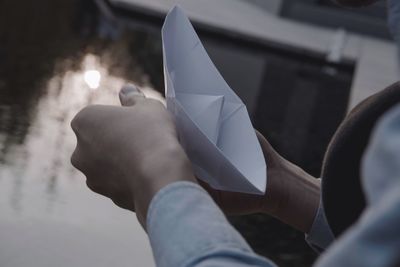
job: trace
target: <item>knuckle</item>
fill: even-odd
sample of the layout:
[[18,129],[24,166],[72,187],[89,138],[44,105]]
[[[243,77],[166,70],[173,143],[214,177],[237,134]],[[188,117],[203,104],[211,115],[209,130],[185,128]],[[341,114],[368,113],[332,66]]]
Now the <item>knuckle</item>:
[[76,168],[79,169],[80,169],[80,163],[78,159],[79,159],[78,152],[76,148],[75,150],[71,156],[70,160],[72,165]]
[[94,192],[104,196],[108,198],[112,199],[113,194],[112,190],[111,190],[104,184],[95,179],[94,176],[87,176],[86,184],[89,189]]
[[78,124],[79,126],[79,122],[77,116],[75,116],[71,121],[70,125],[72,129],[75,133],[76,134],[78,133],[79,129]]
[[87,110],[91,108],[90,107],[86,107],[84,108],[78,112],[72,120],[71,123],[71,127],[75,133],[78,133],[81,127],[82,123],[86,116]]
[[73,154],[70,159],[70,162],[72,166],[78,169],[77,166],[77,161],[75,157],[74,158],[74,154]]
[[85,107],[76,115],[76,118],[80,121],[85,119],[93,113],[93,111],[97,109],[97,105],[89,105]]
[[86,170],[84,164],[79,160],[72,156],[70,160],[72,166],[82,174],[87,177],[89,173],[87,169],[86,167]]
[[98,186],[97,186],[87,178],[86,183],[87,187],[92,191],[95,192],[99,192],[99,190]]
[[127,199],[119,196],[114,196],[110,198],[114,204],[124,209],[131,210],[131,211],[135,211],[135,207],[133,203]]
[[77,136],[79,135],[83,128],[93,121],[94,121],[94,117],[99,115],[100,113],[101,106],[99,105],[89,105],[80,110],[71,121],[71,127]]
[[86,175],[88,166],[85,166],[85,163],[82,156],[81,152],[79,152],[80,150],[78,145],[72,154],[70,159],[71,165],[81,172]]
[[93,113],[94,115],[100,107],[100,105],[89,105],[85,107],[78,112],[74,119],[78,122],[79,122],[86,119],[87,117],[91,117]]
[[125,204],[122,200],[118,198],[112,197],[111,199],[114,204],[120,207],[124,208],[125,206]]

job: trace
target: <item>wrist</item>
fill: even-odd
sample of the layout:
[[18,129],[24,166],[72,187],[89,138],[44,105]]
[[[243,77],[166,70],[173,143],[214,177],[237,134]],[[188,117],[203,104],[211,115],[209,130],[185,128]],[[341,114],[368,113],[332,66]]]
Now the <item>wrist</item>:
[[307,233],[311,227],[320,203],[320,182],[316,179],[297,166],[285,160],[281,160],[280,167],[276,169],[275,173],[268,173],[268,180],[267,193],[265,196],[263,208],[263,212],[266,213],[299,230]]
[[143,168],[143,173],[144,181],[147,183],[149,192],[154,195],[162,188],[174,182],[181,181],[191,181],[195,182],[196,180],[194,177],[193,171],[190,162],[181,146],[177,143],[175,144],[171,144],[159,150],[154,157],[150,157],[146,159],[144,165],[147,166]]
[[130,180],[130,185],[137,215],[139,220],[144,227],[148,208],[153,197],[163,188],[172,183],[180,181],[188,181],[196,183],[190,162],[180,145],[172,142],[166,142],[167,144],[157,149],[156,153],[150,154],[147,155],[140,160],[140,166],[135,166],[140,169],[140,176]]

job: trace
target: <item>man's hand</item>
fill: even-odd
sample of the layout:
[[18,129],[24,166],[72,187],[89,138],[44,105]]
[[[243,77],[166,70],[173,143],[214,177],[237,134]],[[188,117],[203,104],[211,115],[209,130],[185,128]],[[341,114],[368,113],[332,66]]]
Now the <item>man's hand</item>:
[[272,147],[264,137],[256,130],[257,137],[261,145],[268,168],[268,178],[267,191],[266,195],[257,195],[216,190],[212,188],[207,184],[199,180],[199,182],[210,194],[225,213],[229,215],[240,215],[263,212],[266,213],[271,213],[279,208],[281,202],[284,202],[286,192],[282,187],[285,177],[278,177],[284,174],[282,173],[276,173],[284,170],[286,162]]
[[162,104],[156,100],[146,99],[142,93],[134,86],[125,86],[120,93],[120,99],[123,107],[98,105],[86,107],[76,115],[71,124],[77,138],[77,146],[72,156],[71,161],[74,166],[85,174],[87,178],[87,184],[90,189],[111,199],[114,203],[123,208],[135,211],[140,222],[145,227],[147,210],[153,196],[163,187],[175,181],[189,181],[196,182],[192,172],[189,160],[178,142],[175,125],[171,116]]
[[255,195],[222,191],[213,189],[203,182],[199,181],[201,185],[205,188],[224,212],[230,215],[238,215],[256,213],[265,213],[275,217],[297,229],[306,233],[310,230],[315,217],[316,212],[319,206],[320,198],[320,185],[319,181],[305,172],[300,168],[285,159],[278,154],[264,137],[263,135],[256,131],[257,136],[263,151],[268,170],[267,185],[266,195]]
[[[86,175],[88,187],[98,193],[110,198],[114,203],[123,208],[135,211],[139,220],[144,228],[148,206],[153,196],[163,187],[175,181],[189,181],[196,182],[188,159],[182,148],[178,143],[176,130],[172,117],[159,101],[147,99],[135,87],[129,86],[120,91],[120,99],[123,107],[107,106],[91,106],[84,109],[72,120],[72,126],[77,136],[77,147],[71,159],[73,165]],[[306,173],[280,156],[260,133],[256,133],[262,147],[268,168],[267,194],[263,196],[229,192],[215,190],[203,182],[199,182],[210,194],[225,213],[230,214],[246,214],[260,212],[267,213],[300,230],[307,232],[311,226],[319,203],[319,183]]]

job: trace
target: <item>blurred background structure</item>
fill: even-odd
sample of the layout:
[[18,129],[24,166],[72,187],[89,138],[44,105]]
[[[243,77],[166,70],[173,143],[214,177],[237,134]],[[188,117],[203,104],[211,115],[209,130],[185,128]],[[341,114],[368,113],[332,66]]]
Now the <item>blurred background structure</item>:
[[[399,72],[395,46],[391,40],[386,25],[386,8],[384,0],[369,8],[350,10],[337,7],[327,0],[56,0],[29,1],[0,0],[0,265],[6,267],[35,266],[153,266],[150,248],[145,234],[138,224],[133,214],[117,208],[107,199],[89,192],[85,185],[85,178],[70,166],[69,158],[74,148],[75,139],[69,125],[70,120],[85,105],[94,103],[117,104],[117,92],[123,83],[132,82],[145,88],[146,94],[160,99],[164,91],[160,31],[165,14],[175,3],[179,3],[191,18],[208,52],[222,75],[248,106],[255,127],[263,133],[280,153],[315,176],[319,176],[324,153],[331,136],[348,111],[366,97],[397,81]],[[310,266],[317,255],[305,243],[303,235],[265,215],[229,218],[235,227],[241,232],[257,252],[272,258],[281,266]]]

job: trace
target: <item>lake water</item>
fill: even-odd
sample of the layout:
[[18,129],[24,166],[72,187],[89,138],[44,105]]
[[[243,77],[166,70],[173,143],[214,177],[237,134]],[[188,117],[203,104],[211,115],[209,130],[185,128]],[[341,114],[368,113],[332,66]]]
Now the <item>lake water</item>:
[[[117,91],[126,81],[108,74],[95,55],[88,54],[83,57],[81,68],[54,75],[45,83],[45,92],[31,109],[29,121],[24,115],[24,106],[2,105],[1,120],[2,128],[12,130],[1,133],[0,196],[0,265],[9,267],[14,266],[131,266],[152,266],[153,263],[147,237],[135,217],[133,213],[117,208],[110,200],[89,191],[85,184],[85,177],[71,166],[69,158],[75,146],[75,138],[70,126],[70,121],[80,109],[90,103],[117,104]],[[94,70],[99,71],[101,75],[100,87],[91,89],[83,77]]]
[[[70,156],[76,145],[75,137],[70,127],[71,118],[84,106],[97,103],[118,105],[118,89],[127,82],[134,82],[144,86],[147,95],[157,97],[161,95],[151,89],[145,73],[132,56],[128,63],[122,61],[126,55],[128,41],[103,41],[92,35],[91,14],[76,15],[81,9],[77,3],[66,1],[56,1],[56,5],[48,1],[41,2],[42,7],[27,1],[16,2],[3,0],[0,4],[0,93],[0,267],[45,266],[154,266],[147,236],[136,219],[135,214],[118,208],[109,200],[88,190],[85,183],[85,177],[70,165]],[[121,69],[130,72],[129,79],[125,79]],[[80,20],[78,30],[73,29],[75,20]],[[96,84],[99,74],[101,80]]]
[[[118,105],[118,90],[126,81],[141,85],[147,96],[161,99],[163,88],[161,47],[159,25],[127,30],[115,28],[102,18],[91,1],[68,0],[41,0],[40,5],[33,1],[2,0],[0,4],[0,267],[135,266],[154,266],[147,236],[138,223],[134,214],[116,207],[111,201],[88,190],[85,183],[85,177],[71,166],[69,158],[75,147],[75,137],[70,127],[70,121],[79,110],[90,103]],[[203,35],[205,46],[222,74],[247,105],[255,125],[283,155],[317,176],[326,145],[345,112],[349,88],[351,83],[351,73],[340,70],[333,76],[317,61],[305,60],[259,47],[245,47],[224,39]],[[265,215],[229,218],[258,253],[271,257],[283,266],[309,266],[316,256],[304,241],[303,235]]]

